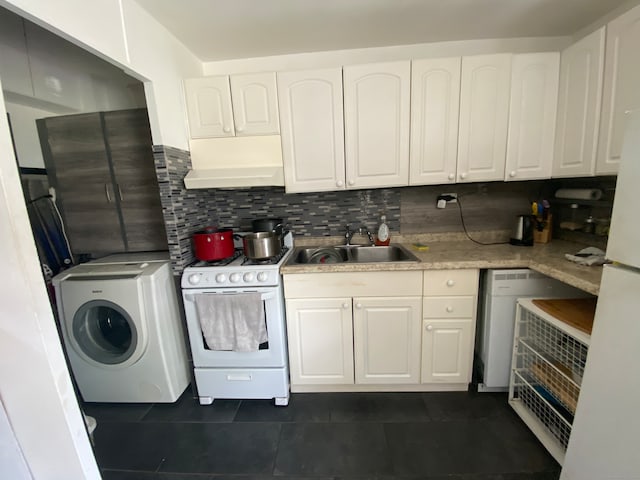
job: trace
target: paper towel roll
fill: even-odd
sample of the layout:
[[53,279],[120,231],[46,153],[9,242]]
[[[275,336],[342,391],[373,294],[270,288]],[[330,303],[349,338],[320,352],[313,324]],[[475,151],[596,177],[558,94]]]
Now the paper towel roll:
[[599,200],[602,196],[602,191],[599,189],[573,189],[568,188],[564,189],[560,189],[556,191],[555,196],[557,198],[569,199],[586,200]]

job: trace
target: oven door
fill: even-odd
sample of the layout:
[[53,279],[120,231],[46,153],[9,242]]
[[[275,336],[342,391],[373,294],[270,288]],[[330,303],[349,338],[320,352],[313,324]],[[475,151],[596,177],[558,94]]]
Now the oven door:
[[[195,367],[282,367],[286,365],[286,347],[284,303],[281,287],[266,287],[264,288],[238,289],[186,289],[182,291],[188,332]],[[239,294],[259,291],[263,302],[268,339],[266,343],[260,345],[260,349],[254,352],[242,352],[215,350],[209,349],[203,336],[196,307],[196,295],[230,295]]]

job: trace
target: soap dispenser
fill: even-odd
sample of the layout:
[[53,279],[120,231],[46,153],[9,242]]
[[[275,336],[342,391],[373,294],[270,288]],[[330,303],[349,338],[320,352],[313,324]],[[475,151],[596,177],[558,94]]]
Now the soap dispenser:
[[380,218],[380,222],[377,234],[375,241],[375,245],[380,246],[386,246],[390,244],[390,235],[388,226],[386,223],[386,215],[382,214]]

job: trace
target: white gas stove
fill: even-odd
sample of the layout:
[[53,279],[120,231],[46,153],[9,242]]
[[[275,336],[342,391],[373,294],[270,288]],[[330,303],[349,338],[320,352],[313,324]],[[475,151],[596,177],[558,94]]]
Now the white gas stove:
[[[201,405],[211,404],[215,398],[252,398],[265,399],[274,398],[276,405],[287,405],[289,398],[289,380],[286,341],[286,327],[283,288],[279,270],[293,252],[293,237],[289,231],[284,238],[284,247],[280,255],[265,261],[256,261],[245,258],[240,247],[234,256],[217,262],[199,262],[184,269],[181,281],[186,320],[194,365],[194,375]],[[220,322],[231,325],[234,332],[243,330],[236,322],[243,324],[248,317],[254,316],[256,311],[267,336],[267,341],[260,343],[254,351],[240,351],[211,348],[203,332],[207,328],[216,328]],[[227,306],[237,300],[239,307],[229,310]]]

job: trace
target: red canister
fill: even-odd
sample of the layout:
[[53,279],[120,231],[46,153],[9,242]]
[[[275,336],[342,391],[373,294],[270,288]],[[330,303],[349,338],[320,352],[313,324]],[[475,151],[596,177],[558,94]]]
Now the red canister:
[[193,243],[195,256],[198,260],[207,261],[217,261],[232,256],[234,252],[233,233],[232,229],[219,229],[215,227],[207,227],[203,230],[193,234]]

